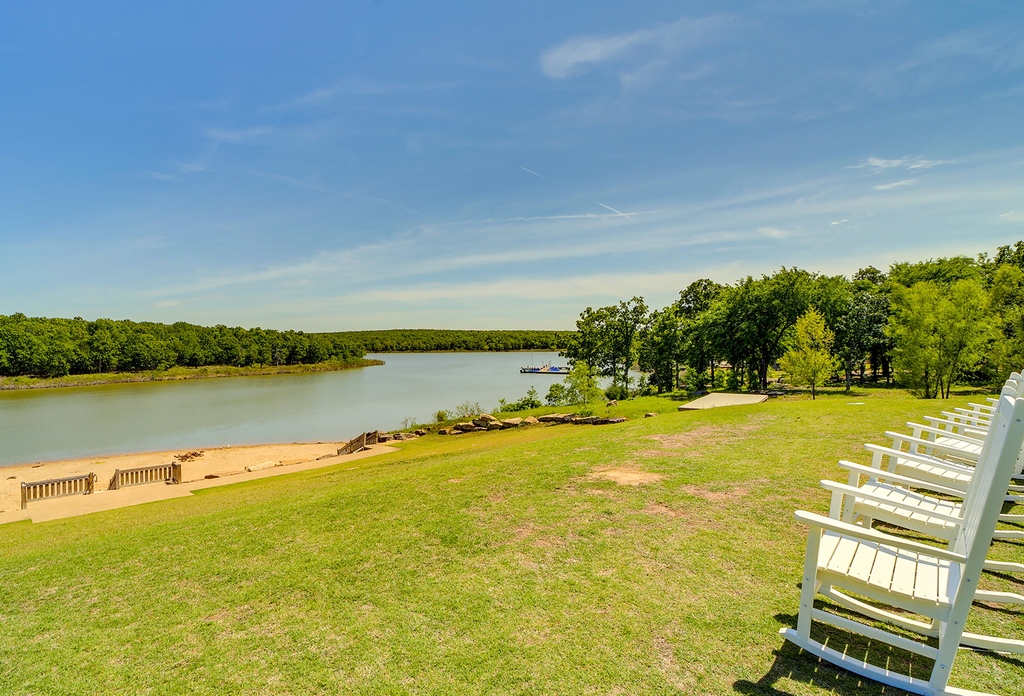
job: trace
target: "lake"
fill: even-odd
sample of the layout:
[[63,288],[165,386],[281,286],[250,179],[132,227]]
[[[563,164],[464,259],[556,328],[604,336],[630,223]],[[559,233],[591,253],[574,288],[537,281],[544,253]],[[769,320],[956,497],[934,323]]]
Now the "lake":
[[0,392],[0,465],[135,452],[267,443],[347,440],[365,431],[399,429],[406,418],[421,423],[432,422],[438,409],[451,410],[466,401],[479,403],[484,410],[494,409],[501,398],[511,402],[523,397],[531,386],[536,387],[541,401],[558,376],[519,374],[519,368],[528,364],[566,364],[554,352],[517,353],[419,353],[367,355],[385,361],[386,365],[333,372],[191,380]]

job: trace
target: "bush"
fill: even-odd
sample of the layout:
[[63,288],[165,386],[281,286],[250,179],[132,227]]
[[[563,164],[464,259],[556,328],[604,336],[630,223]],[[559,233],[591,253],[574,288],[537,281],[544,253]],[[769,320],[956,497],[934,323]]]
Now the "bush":
[[605,390],[604,395],[609,400],[624,400],[629,398],[629,391],[627,387],[623,385],[612,385]]
[[531,386],[524,398],[512,403],[508,403],[503,399],[499,400],[499,406],[497,410],[500,412],[513,412],[530,410],[541,406],[542,404],[538,398],[538,393],[535,388]]

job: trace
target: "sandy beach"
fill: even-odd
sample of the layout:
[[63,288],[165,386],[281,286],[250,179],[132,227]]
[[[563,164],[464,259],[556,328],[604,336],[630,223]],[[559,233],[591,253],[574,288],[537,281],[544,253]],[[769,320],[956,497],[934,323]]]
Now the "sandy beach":
[[[37,522],[175,497],[190,495],[193,490],[337,464],[395,450],[391,446],[377,445],[352,455],[337,456],[336,452],[345,442],[317,442],[224,447],[201,450],[180,450],[129,454],[92,458],[16,465],[0,467],[0,524],[19,520],[30,519]],[[90,495],[77,495],[28,503],[27,510],[22,510],[20,500],[22,482],[68,477],[95,472],[97,476],[97,493]],[[201,456],[188,458],[182,462],[182,483],[178,485],[154,483],[115,490],[107,490],[115,470],[156,465],[175,461],[176,455],[186,455],[191,452],[202,452]]]

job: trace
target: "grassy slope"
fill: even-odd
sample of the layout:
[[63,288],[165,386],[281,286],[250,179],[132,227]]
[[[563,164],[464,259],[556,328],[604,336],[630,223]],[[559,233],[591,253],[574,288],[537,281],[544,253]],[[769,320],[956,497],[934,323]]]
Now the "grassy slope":
[[[802,655],[775,634],[780,626],[794,623],[806,531],[791,518],[794,507],[825,511],[828,500],[817,479],[839,477],[837,458],[866,461],[860,444],[909,419],[951,405],[882,392],[865,396],[770,402],[762,406],[672,414],[605,427],[558,426],[447,437],[433,436],[402,444],[403,451],[359,463],[204,491],[192,497],[38,525],[20,523],[1,527],[0,692],[5,693],[462,693],[754,694],[893,693]],[[1007,694],[1024,694],[1024,660],[960,652],[952,684]],[[584,478],[593,468],[624,464],[667,475],[663,481],[636,488]],[[974,610],[970,628],[1024,639],[1022,611]],[[1024,545],[1002,542],[992,552],[996,558],[1024,560]],[[630,404],[630,411],[674,410],[674,403],[653,398]],[[988,575],[988,587],[1024,591],[1022,584]]]

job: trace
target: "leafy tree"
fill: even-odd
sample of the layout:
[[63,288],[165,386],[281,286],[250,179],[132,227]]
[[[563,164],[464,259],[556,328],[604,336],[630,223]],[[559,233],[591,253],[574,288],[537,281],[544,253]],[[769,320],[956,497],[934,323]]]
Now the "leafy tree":
[[597,383],[596,374],[586,362],[576,361],[562,383],[552,384],[545,401],[550,405],[585,405],[594,403],[600,399],[602,392]]
[[888,334],[894,339],[893,363],[901,381],[924,398],[949,397],[951,387],[965,370],[973,366],[981,357],[982,349],[991,337],[993,328],[986,293],[977,279],[958,280],[946,289],[934,282],[920,282],[909,288],[898,286],[893,291],[892,315],[889,320]]
[[682,320],[671,307],[652,313],[647,324],[641,333],[638,363],[641,370],[651,373],[651,383],[656,386],[658,393],[675,389],[678,372],[678,364],[681,357],[684,343],[683,326]]
[[766,387],[768,369],[785,351],[785,342],[798,317],[806,311],[810,303],[812,276],[804,270],[783,268],[772,276],[763,276],[759,279],[748,277],[723,293],[712,310],[719,354],[725,355],[734,368],[745,363],[750,369],[751,377],[757,381],[753,388]]
[[816,387],[838,368],[840,362],[831,354],[835,334],[826,326],[824,318],[816,309],[810,308],[796,321],[794,346],[781,358],[781,367],[793,378],[796,383],[811,386],[812,399],[816,398]]

